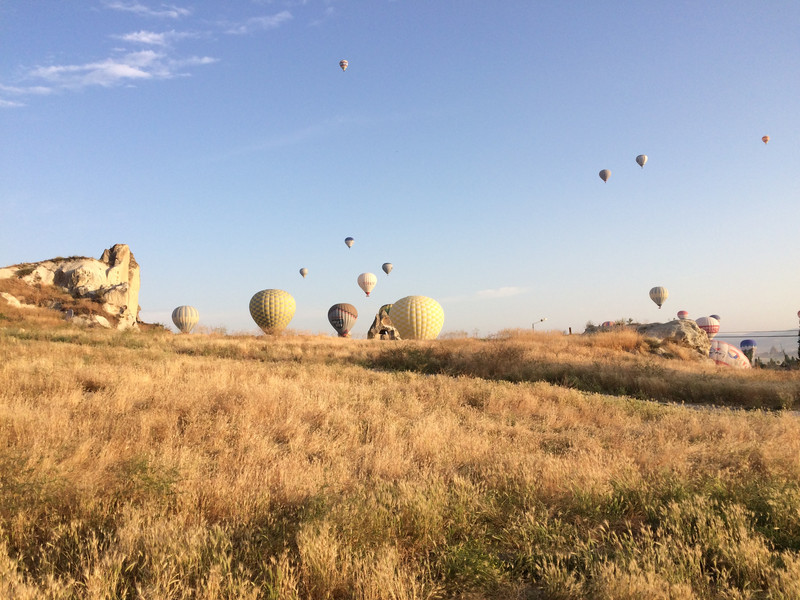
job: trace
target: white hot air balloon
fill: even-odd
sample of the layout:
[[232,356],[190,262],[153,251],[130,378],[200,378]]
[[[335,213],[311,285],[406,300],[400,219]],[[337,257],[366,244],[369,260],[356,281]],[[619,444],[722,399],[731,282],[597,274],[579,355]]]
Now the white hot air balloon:
[[636,161],[639,166],[643,168],[648,159],[647,155],[641,154],[636,157]]
[[382,268],[383,271],[388,275],[393,269],[393,264],[388,262],[387,263],[383,263]]
[[377,277],[372,273],[366,272],[359,275],[357,280],[358,284],[361,288],[366,294],[368,297],[374,288],[377,283]]
[[309,272],[307,268],[304,267],[299,270],[299,272],[303,278],[305,278]]
[[607,182],[611,175],[611,171],[607,169],[604,169],[599,172],[599,177],[605,182]]
[[172,318],[174,325],[183,333],[190,333],[199,320],[199,313],[195,307],[185,305],[175,308],[172,314]]

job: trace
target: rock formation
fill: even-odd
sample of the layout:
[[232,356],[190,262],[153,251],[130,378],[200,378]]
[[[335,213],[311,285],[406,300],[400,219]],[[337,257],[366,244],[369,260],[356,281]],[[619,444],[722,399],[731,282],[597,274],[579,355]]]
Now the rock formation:
[[665,323],[659,323],[643,324],[631,322],[627,323],[621,322],[601,326],[588,325],[584,333],[589,334],[625,329],[633,330],[645,337],[674,342],[697,351],[702,356],[708,356],[711,346],[711,342],[706,333],[691,319],[676,320]]
[[368,332],[367,337],[369,339],[379,338],[383,340],[388,339],[397,340],[401,339],[399,333],[393,325],[388,315],[388,311],[386,305],[383,305],[380,309],[373,322]]
[[679,344],[696,350],[701,356],[708,356],[711,346],[711,342],[706,333],[693,320],[687,319],[675,320],[665,323],[656,323],[639,325],[635,328],[641,335],[662,340],[669,340],[674,341]]
[[[137,328],[139,309],[138,301],[140,285],[140,268],[129,248],[126,244],[117,244],[105,250],[99,260],[85,257],[56,258],[35,263],[26,263],[0,269],[0,279],[16,277],[31,285],[53,285],[63,289],[75,298],[89,298],[101,304],[104,312],[113,317],[118,329]],[[93,321],[104,326],[111,326],[107,319],[99,317]]]

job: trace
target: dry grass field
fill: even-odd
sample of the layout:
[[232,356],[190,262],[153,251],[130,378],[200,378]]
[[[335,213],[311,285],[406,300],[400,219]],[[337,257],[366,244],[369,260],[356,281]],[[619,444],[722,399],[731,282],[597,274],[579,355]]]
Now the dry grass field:
[[705,364],[680,347],[661,347],[628,332],[584,336],[506,332],[490,340],[460,339],[431,342],[387,342],[306,336],[172,335],[159,329],[127,333],[73,327],[44,310],[8,308],[0,304],[0,598],[285,599],[561,598],[654,599],[725,598],[800,598],[800,422],[792,410],[800,396],[798,372],[733,372]]

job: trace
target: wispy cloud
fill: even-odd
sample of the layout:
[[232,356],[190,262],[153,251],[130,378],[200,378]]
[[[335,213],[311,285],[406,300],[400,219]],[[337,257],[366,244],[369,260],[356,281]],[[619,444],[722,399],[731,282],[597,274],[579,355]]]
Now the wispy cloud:
[[91,86],[109,87],[132,82],[137,80],[166,79],[182,75],[181,70],[187,66],[201,65],[213,63],[216,59],[205,57],[193,57],[181,59],[170,58],[164,53],[150,50],[132,52],[116,58],[109,58],[101,61],[77,65],[58,65],[35,68],[29,74],[29,78],[46,80],[53,87],[64,89],[73,89]]
[[273,15],[268,16],[252,17],[243,23],[231,25],[226,29],[226,34],[243,35],[259,31],[267,30],[276,28],[293,18],[292,14],[287,9]]
[[333,6],[329,6],[325,8],[321,17],[314,20],[309,24],[312,26],[318,26],[322,24],[329,19],[333,17],[335,10]]
[[162,4],[157,8],[152,8],[138,2],[127,2],[119,0],[107,0],[104,5],[109,9],[132,13],[145,17],[164,18],[177,19],[191,15],[191,10],[171,5]]
[[525,290],[523,288],[512,286],[508,286],[494,289],[479,290],[476,294],[479,298],[503,298],[522,294]]
[[156,32],[141,30],[139,31],[121,35],[114,35],[113,38],[128,42],[147,45],[162,46],[168,46],[177,41],[192,37],[198,37],[198,34],[187,32],[178,32],[174,30],[163,32]]

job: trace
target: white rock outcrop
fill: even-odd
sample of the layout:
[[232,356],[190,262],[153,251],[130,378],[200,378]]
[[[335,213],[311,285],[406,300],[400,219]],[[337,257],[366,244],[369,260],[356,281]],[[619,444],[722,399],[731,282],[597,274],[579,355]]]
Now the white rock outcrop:
[[[140,268],[128,246],[124,244],[116,244],[103,252],[100,259],[84,257],[57,258],[34,263],[28,263],[0,269],[0,279],[13,277],[17,277],[30,284],[41,284],[58,286],[77,298],[90,298],[101,303],[104,311],[115,318],[118,329],[136,328],[139,312]],[[97,321],[103,326],[111,326],[101,323],[100,319],[109,323],[107,319],[100,317]]]

